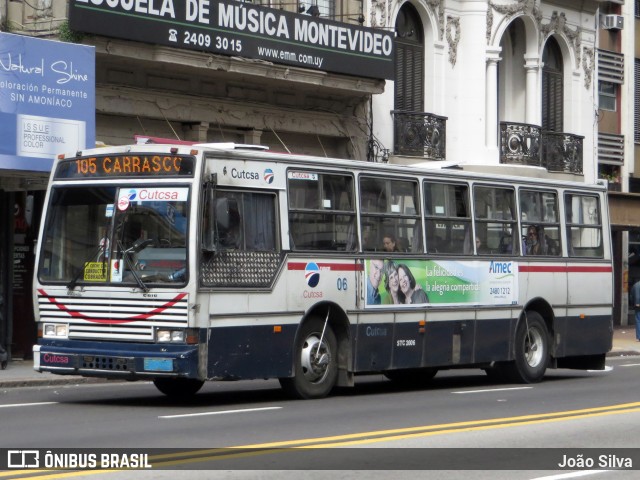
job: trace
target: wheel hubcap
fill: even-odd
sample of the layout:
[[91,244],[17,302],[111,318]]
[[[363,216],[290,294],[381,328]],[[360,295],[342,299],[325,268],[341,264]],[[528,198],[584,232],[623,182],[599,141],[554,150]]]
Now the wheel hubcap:
[[536,329],[529,329],[525,340],[524,351],[527,364],[531,367],[537,367],[542,362],[544,355],[543,342],[541,332]]
[[312,383],[317,383],[322,382],[328,373],[328,368],[331,362],[331,353],[328,348],[326,343],[320,341],[319,337],[314,334],[307,338],[303,346],[301,354],[301,363],[303,374],[308,381]]

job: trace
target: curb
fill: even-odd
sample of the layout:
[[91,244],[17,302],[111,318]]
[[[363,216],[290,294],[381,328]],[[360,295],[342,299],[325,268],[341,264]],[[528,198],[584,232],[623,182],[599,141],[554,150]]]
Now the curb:
[[0,379],[0,388],[38,387],[43,386],[68,385],[91,384],[105,383],[109,380],[102,378],[95,378],[75,377],[71,376],[70,378],[58,378],[36,379],[22,379],[4,380]]

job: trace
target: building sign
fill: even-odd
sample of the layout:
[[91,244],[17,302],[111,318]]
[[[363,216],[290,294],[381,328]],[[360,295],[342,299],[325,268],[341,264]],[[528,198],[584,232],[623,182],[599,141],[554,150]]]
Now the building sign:
[[69,16],[71,29],[105,36],[188,49],[256,59],[293,66],[380,79],[392,79],[394,74],[393,51],[393,32],[353,25],[237,1],[201,0],[71,0]]
[[50,171],[55,155],[61,152],[74,151],[95,145],[95,48],[4,33],[0,33],[0,168],[35,171]]

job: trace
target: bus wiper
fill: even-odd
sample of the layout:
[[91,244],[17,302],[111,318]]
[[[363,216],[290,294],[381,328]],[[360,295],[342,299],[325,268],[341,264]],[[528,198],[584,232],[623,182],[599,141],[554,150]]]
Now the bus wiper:
[[137,283],[140,288],[146,293],[150,290],[136,272],[133,264],[129,256],[130,252],[135,252],[140,250],[148,245],[143,242],[139,245],[145,245],[141,249],[140,246],[135,245],[130,248],[125,250],[121,241],[117,239],[118,248],[123,254],[123,258],[130,271]]
[[[77,284],[78,281],[85,270],[85,264],[92,259],[96,257],[100,252],[106,248],[106,245],[100,244],[98,248],[94,251],[83,261],[79,270],[67,286],[68,290],[73,290]],[[106,263],[106,251],[104,251],[103,268],[106,268],[104,264]]]

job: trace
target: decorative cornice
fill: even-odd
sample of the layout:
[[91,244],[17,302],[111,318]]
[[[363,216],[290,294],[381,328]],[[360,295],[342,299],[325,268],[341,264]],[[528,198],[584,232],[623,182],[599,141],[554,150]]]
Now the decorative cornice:
[[583,49],[582,61],[582,65],[585,77],[584,81],[585,83],[585,88],[590,91],[593,74],[594,64],[595,52],[593,48],[585,47]]
[[582,29],[578,26],[575,30],[571,30],[566,24],[566,17],[564,12],[560,12],[554,11],[548,24],[542,25],[540,27],[540,42],[542,43],[551,33],[560,34],[564,34],[572,44],[576,59],[576,68],[579,68],[581,59],[580,51],[581,43],[581,37]]
[[445,31],[444,22],[445,17],[444,12],[444,0],[426,0],[427,5],[431,7],[437,21],[439,34],[438,37],[441,42],[444,37],[444,29]]
[[372,0],[371,3],[370,22],[370,26],[374,28],[384,28],[391,27],[391,25],[388,25],[389,18],[388,17],[388,0]]
[[[460,40],[461,34],[460,19],[459,17],[447,16],[446,35],[446,39],[449,46],[449,61],[453,67],[455,66],[457,58],[457,47]],[[455,38],[452,34],[452,29],[455,29]]]
[[487,12],[487,21],[486,36],[487,44],[490,44],[493,25],[493,12],[494,10],[508,18],[515,16],[519,14],[530,13],[535,19],[539,26],[543,17],[540,10],[536,4],[536,0],[518,0],[516,3],[508,5],[499,5],[490,0],[489,5],[490,7]]

